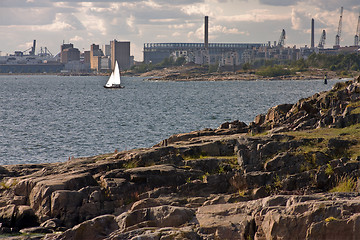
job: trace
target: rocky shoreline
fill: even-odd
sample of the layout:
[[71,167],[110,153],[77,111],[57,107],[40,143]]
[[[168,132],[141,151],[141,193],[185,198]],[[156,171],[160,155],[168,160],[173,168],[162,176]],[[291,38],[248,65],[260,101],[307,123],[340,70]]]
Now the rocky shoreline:
[[248,125],[239,121],[222,123],[217,129],[209,129],[174,135],[150,148],[111,153],[57,163],[0,166],[0,218],[2,234],[16,234],[8,239],[112,239],[254,239],[258,240],[273,239],[357,239],[360,231],[360,141],[360,77],[351,81],[336,84],[331,91],[319,93],[292,104],[285,104],[273,107],[265,114],[260,114]]

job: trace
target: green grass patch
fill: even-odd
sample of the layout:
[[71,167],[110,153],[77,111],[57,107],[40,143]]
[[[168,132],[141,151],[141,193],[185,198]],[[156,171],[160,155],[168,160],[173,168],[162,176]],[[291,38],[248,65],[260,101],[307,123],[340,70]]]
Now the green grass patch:
[[357,181],[354,177],[342,176],[344,177],[339,178],[337,182],[337,185],[328,192],[356,192],[357,188],[356,190],[357,185]]
[[[314,139],[311,144],[307,144],[299,147],[298,151],[301,153],[306,153],[318,151],[322,152],[326,152],[329,139],[334,138],[338,138],[342,140],[354,140],[359,141],[355,144],[350,146],[344,154],[352,159],[356,159],[360,154],[360,141],[357,140],[360,139],[360,124],[356,124],[351,126],[343,128],[322,128],[311,130],[292,132],[287,132],[288,135],[294,136],[296,140],[304,139],[305,138],[310,139]],[[321,138],[325,140],[319,142],[314,141]]]
[[126,163],[124,163],[123,167],[127,169],[135,168],[138,167],[138,162],[134,161],[130,161]]
[[202,152],[202,153],[194,155],[183,156],[182,154],[182,157],[185,162],[186,161],[201,159],[205,159],[211,157],[205,153]]

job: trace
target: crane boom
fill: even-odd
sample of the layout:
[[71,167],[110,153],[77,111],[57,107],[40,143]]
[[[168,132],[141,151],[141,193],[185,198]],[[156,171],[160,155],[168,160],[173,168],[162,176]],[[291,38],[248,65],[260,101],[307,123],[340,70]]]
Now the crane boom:
[[338,29],[335,41],[335,46],[338,47],[340,46],[340,41],[342,29],[342,23],[343,11],[343,7],[341,7],[341,11],[338,27]]
[[323,31],[318,45],[318,48],[324,48],[325,44],[326,36],[326,32],[324,29]]
[[278,46],[284,46],[284,41],[286,37],[286,34],[284,29],[283,29],[281,34],[280,37],[278,44]]
[[354,46],[359,46],[359,42],[360,26],[360,12],[359,14],[358,21],[356,31],[356,33],[354,41]]

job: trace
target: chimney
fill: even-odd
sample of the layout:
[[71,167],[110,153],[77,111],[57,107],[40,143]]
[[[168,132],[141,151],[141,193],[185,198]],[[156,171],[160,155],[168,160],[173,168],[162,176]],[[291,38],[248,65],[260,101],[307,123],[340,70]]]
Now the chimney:
[[204,46],[206,50],[208,47],[208,16],[205,16],[205,27],[204,31],[205,29],[204,36]]
[[312,17],[311,28],[311,48],[314,48],[314,20]]

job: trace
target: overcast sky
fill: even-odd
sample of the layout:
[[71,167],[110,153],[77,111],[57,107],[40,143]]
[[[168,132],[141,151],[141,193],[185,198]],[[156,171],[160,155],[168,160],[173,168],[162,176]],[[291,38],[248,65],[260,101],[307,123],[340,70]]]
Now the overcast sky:
[[151,42],[203,42],[204,15],[209,15],[209,42],[224,43],[264,43],[278,41],[283,28],[286,32],[285,46],[301,46],[310,45],[310,30],[311,18],[315,18],[315,44],[317,45],[323,29],[327,32],[326,47],[332,47],[335,42],[335,36],[337,32],[341,6],[345,7],[344,11],[341,46],[353,45],[358,19],[360,7],[360,0],[209,0],[117,0],[0,0],[0,47],[1,55],[12,53],[16,50],[25,50],[31,47],[33,39],[37,39],[37,47],[47,47],[55,56],[60,50],[60,46],[63,41],[73,43],[80,51],[89,50],[91,44],[107,44],[114,39],[131,42],[131,54],[135,56],[135,60],[142,60],[143,44]]

